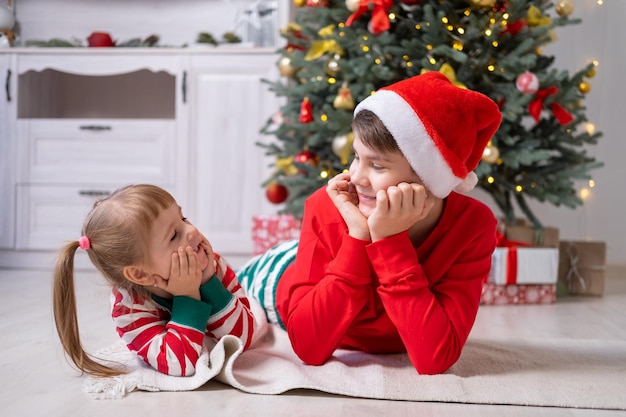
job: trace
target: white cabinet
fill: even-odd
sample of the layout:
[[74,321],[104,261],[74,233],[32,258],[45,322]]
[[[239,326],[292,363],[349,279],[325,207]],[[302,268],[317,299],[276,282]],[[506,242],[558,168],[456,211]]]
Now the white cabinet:
[[262,78],[275,79],[276,57],[273,53],[252,52],[247,54],[220,54],[192,57],[189,86],[190,90],[192,146],[190,160],[194,165],[194,174],[191,182],[193,214],[191,219],[212,243],[216,251],[226,254],[252,254],[251,228],[253,215],[275,211],[267,201],[261,183],[267,176],[268,163],[263,156],[263,149],[255,144],[268,139],[259,132],[267,119],[277,112],[280,106],[274,94],[268,91],[268,85],[261,82]]
[[267,177],[268,163],[256,142],[268,139],[259,133],[266,120],[280,108],[278,100],[260,78],[276,79],[274,51],[259,49],[166,50],[135,48],[98,50],[68,48],[52,50],[25,48],[0,54],[0,71],[7,85],[0,104],[0,154],[2,178],[0,182],[0,249],[0,266],[20,266],[6,260],[20,251],[55,251],[66,241],[79,237],[83,219],[96,200],[123,185],[131,183],[154,183],[167,189],[175,196],[185,213],[207,236],[216,250],[223,254],[249,256],[252,250],[251,233],[251,216],[276,211],[265,198],[261,183]]
[[14,185],[15,181],[14,140],[14,124],[10,122],[15,119],[15,70],[12,56],[0,54],[0,78],[3,87],[0,96],[0,211],[0,248],[10,248],[14,245],[15,221],[15,194]]
[[14,228],[2,241],[4,247],[20,250],[56,250],[67,240],[80,235],[83,220],[95,201],[121,186],[131,183],[153,183],[164,187],[186,203],[188,170],[178,171],[179,160],[187,151],[187,114],[184,101],[185,57],[178,55],[135,54],[81,50],[13,54],[16,110],[6,121],[12,131],[2,138],[12,145],[10,166],[11,177],[7,182],[14,204],[9,205],[2,202],[2,210],[14,217]]

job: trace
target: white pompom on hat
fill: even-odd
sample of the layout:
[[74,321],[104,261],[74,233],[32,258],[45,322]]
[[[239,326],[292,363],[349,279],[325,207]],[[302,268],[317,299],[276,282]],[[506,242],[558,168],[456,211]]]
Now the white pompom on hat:
[[501,113],[496,103],[488,97],[475,91],[454,86],[443,74],[434,71],[418,75],[382,88],[358,104],[354,111],[354,115],[363,110],[372,111],[384,124],[396,141],[401,151],[423,183],[436,197],[445,198],[451,191],[466,192],[471,190],[476,186],[478,179],[473,171],[479,164],[485,147],[499,127],[502,117]]

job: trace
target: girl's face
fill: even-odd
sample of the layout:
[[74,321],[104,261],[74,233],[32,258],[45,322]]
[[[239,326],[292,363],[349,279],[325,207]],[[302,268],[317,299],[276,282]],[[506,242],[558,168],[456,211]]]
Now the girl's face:
[[171,255],[178,251],[179,247],[191,247],[196,254],[198,263],[203,273],[203,277],[207,278],[213,275],[215,271],[214,256],[211,246],[205,237],[183,216],[181,208],[173,203],[170,207],[161,211],[154,223],[150,235],[149,254],[150,264],[149,269],[152,274],[156,274],[165,279],[169,279],[171,268]]
[[358,197],[358,206],[361,213],[367,218],[372,213],[376,206],[376,194],[378,190],[385,190],[402,182],[423,184],[406,159],[400,152],[379,152],[365,146],[359,139],[356,134],[353,142],[354,158],[350,166],[350,180]]

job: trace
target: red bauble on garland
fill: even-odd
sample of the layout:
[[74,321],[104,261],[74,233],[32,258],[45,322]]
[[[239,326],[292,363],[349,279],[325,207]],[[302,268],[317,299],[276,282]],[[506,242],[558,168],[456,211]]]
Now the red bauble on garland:
[[287,199],[288,195],[288,189],[284,185],[274,181],[267,186],[266,191],[266,196],[269,201],[274,204],[281,204]]

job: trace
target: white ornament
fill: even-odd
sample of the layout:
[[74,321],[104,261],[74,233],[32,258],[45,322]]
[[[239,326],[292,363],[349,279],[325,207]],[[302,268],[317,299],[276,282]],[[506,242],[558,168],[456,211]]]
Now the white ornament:
[[516,88],[524,94],[533,94],[537,92],[539,88],[539,81],[537,76],[529,71],[525,71],[525,72],[519,75],[516,80]]
[[358,8],[360,4],[360,0],[346,0],[345,3],[347,9],[352,12],[355,12]]

